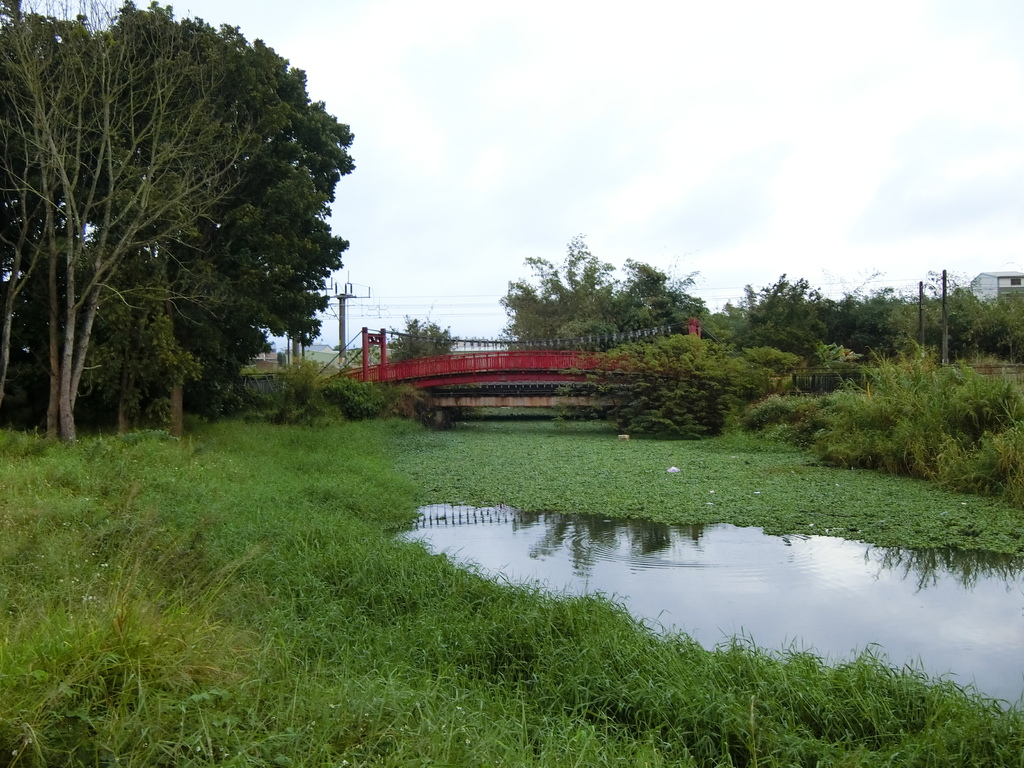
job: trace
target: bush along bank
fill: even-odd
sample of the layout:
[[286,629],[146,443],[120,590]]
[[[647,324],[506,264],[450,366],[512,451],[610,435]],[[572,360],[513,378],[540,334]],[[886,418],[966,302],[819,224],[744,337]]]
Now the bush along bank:
[[809,447],[823,460],[840,467],[870,468],[934,481],[951,490],[1000,496],[1019,506],[1024,506],[1024,393],[1013,383],[986,377],[965,366],[939,366],[921,359],[885,364],[868,370],[865,384],[810,401],[793,398],[770,397],[750,408],[744,416],[744,425]]
[[867,656],[832,668],[808,653],[772,654],[738,642],[711,652],[682,637],[659,638],[602,597],[564,598],[487,581],[392,535],[410,520],[422,493],[392,467],[392,448],[423,433],[406,422],[361,422],[317,429],[237,423],[215,425],[180,443],[151,435],[54,445],[29,436],[0,433],[0,637],[0,765],[404,766],[410,765],[953,766],[1017,766],[1024,751],[1024,716],[944,682],[936,684]]

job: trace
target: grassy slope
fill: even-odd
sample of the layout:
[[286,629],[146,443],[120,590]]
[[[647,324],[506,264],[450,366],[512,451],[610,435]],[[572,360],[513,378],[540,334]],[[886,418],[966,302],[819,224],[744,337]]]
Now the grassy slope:
[[[946,492],[930,483],[861,470],[842,470],[816,465],[807,452],[744,435],[699,441],[619,440],[605,428],[591,423],[470,423],[448,433],[422,433],[408,446],[400,464],[427,492],[431,501],[483,505],[502,503],[525,510],[592,513],[686,524],[725,522],[743,526],[759,526],[772,533],[827,533],[893,547],[958,547],[1024,555],[1024,511],[992,498]],[[676,475],[665,471],[673,465],[682,471]]]
[[[395,457],[415,474],[459,460],[453,444],[400,423],[360,424],[317,430],[235,424],[220,424],[183,443],[154,439],[88,440],[70,448],[0,432],[0,765],[760,765],[1019,765],[1024,751],[1024,715],[881,666],[867,657],[831,670],[807,654],[784,659],[739,646],[712,654],[681,637],[663,641],[645,632],[622,611],[595,599],[560,600],[478,578],[391,536],[434,491],[420,489],[391,466]],[[467,479],[475,468],[470,451],[462,471]]]

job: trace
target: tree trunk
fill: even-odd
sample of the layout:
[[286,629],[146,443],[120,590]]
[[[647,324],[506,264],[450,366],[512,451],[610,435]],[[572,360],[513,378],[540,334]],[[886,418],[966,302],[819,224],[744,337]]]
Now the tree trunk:
[[73,398],[71,388],[71,358],[73,339],[73,333],[69,339],[69,334],[65,333],[64,348],[59,357],[58,388],[58,435],[62,442],[72,442],[77,438],[73,409]]
[[[184,433],[184,410],[183,403],[184,383],[181,378],[177,378],[171,382],[170,390],[171,412],[171,419],[169,430],[171,436],[181,438]],[[174,302],[169,298],[164,301],[164,308],[171,325],[171,333],[177,342],[178,325],[176,321],[176,312]]]
[[[64,322],[62,346],[58,358],[58,436],[64,442],[72,442],[77,438],[74,417],[74,367],[78,310],[75,299],[76,277],[73,250],[67,256],[65,271]],[[69,237],[69,252],[72,240]]]
[[50,390],[47,417],[47,437],[53,439],[57,437],[59,432],[59,401],[60,383],[59,374],[60,370],[59,363],[60,337],[58,324],[59,306],[57,291],[56,268],[57,264],[55,255],[51,253],[49,264],[48,286],[49,302],[49,366]]
[[11,326],[13,321],[13,307],[16,294],[15,287],[19,265],[16,260],[11,271],[10,281],[5,285],[2,326],[0,326],[0,407],[2,407],[5,392],[5,388],[10,355]]

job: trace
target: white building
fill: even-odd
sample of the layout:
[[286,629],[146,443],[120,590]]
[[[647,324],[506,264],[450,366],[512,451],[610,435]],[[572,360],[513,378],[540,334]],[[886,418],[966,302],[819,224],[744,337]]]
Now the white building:
[[981,273],[971,281],[971,289],[980,299],[994,299],[1001,295],[1013,293],[1024,293],[1024,273],[1011,271],[1002,272],[985,272]]

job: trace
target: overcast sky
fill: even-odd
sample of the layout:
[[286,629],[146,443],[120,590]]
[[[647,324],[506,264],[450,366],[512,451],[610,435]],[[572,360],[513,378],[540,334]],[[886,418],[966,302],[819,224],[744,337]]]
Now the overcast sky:
[[[174,6],[177,14],[238,26],[249,40],[259,38],[307,74],[309,94],[353,130],[355,171],[339,183],[332,221],[333,231],[351,242],[339,280],[374,298],[349,302],[349,336],[361,326],[402,328],[405,315],[432,320],[462,337],[496,336],[507,320],[499,302],[510,282],[530,276],[523,259],[535,255],[560,264],[570,238],[582,233],[594,255],[618,267],[631,257],[679,276],[698,272],[696,292],[713,308],[741,296],[744,284],[764,288],[786,273],[833,294],[888,285],[914,290],[928,272],[946,269],[969,278],[982,271],[1024,269],[1024,3],[1014,0],[963,3],[956,0],[861,2],[668,1],[619,3],[519,0],[511,2],[385,0],[189,1]],[[323,341],[337,343],[337,319],[325,319]]]

